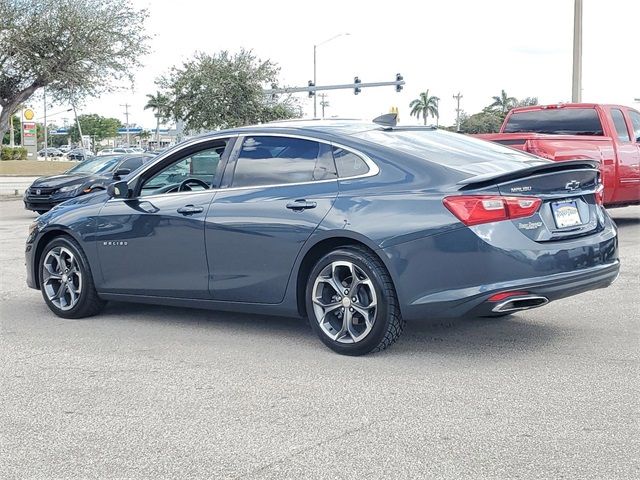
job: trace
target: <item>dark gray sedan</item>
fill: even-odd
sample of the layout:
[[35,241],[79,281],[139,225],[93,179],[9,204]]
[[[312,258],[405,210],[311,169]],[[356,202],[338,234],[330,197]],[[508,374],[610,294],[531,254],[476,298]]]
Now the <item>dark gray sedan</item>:
[[358,355],[386,348],[398,338],[406,320],[465,315],[502,316],[613,283],[619,271],[616,227],[603,207],[598,165],[587,160],[555,163],[499,145],[430,128],[336,120],[287,122],[218,132],[192,139],[159,155],[126,180],[112,184],[106,191],[88,194],[56,207],[33,223],[26,247],[28,285],[41,290],[45,302],[57,316],[75,318],[97,314],[108,300],[112,300],[306,317],[326,346],[342,354]]

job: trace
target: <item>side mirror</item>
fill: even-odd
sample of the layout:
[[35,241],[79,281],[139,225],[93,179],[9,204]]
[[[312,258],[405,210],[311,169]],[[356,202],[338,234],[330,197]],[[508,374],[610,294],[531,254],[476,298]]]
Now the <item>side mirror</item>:
[[116,180],[120,180],[121,178],[126,176],[130,174],[130,169],[122,168],[116,170],[113,175],[113,179]]
[[109,185],[107,188],[107,193],[109,197],[114,198],[129,198],[130,191],[129,190],[127,181],[119,181]]

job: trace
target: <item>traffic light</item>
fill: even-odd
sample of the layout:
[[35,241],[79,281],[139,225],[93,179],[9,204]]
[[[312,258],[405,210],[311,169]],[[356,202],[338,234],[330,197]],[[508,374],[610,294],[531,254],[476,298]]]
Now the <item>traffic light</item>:
[[[309,98],[315,96],[315,90],[309,90],[308,94]],[[308,82],[308,86],[311,87],[315,87],[315,83],[313,81],[309,80]]]
[[357,95],[361,92],[361,88],[358,86],[361,82],[361,81],[357,75],[355,78],[354,76],[354,83],[355,85],[354,90],[354,94]]
[[[399,73],[397,74],[396,75],[396,82],[399,82],[403,80],[403,76]],[[403,88],[403,85],[397,84],[396,87],[396,92],[401,92]]]

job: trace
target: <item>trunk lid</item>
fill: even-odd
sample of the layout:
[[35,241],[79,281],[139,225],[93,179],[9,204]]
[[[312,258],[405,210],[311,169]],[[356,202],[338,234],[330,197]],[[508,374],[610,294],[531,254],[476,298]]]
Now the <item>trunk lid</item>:
[[531,167],[507,174],[483,175],[464,180],[462,190],[476,193],[478,189],[493,190],[497,189],[500,195],[512,197],[527,196],[540,198],[543,202],[537,212],[530,217],[511,220],[518,230],[534,241],[552,241],[588,235],[600,230],[604,222],[604,215],[595,195],[601,186],[597,163],[588,161],[570,161]]

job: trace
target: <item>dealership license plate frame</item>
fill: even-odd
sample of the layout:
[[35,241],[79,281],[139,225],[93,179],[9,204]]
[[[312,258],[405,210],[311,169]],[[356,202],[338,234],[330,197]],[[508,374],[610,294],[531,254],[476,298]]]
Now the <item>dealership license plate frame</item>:
[[580,215],[576,199],[566,199],[552,202],[551,207],[553,215],[557,228],[562,229],[580,226],[584,224]]

